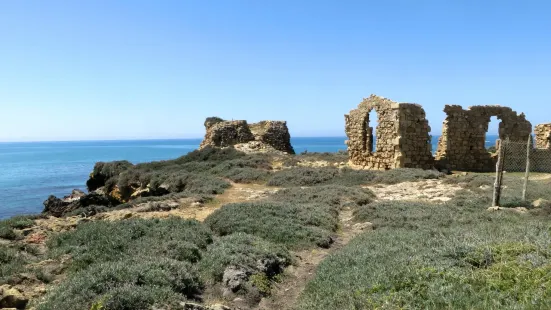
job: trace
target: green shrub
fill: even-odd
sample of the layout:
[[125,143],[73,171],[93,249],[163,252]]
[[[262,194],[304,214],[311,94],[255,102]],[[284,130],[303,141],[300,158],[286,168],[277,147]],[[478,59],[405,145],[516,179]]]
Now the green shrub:
[[57,287],[45,297],[44,301],[38,305],[37,310],[56,310],[89,309],[94,305],[101,304],[105,310],[149,310],[154,305],[162,306],[176,303],[189,298],[193,298],[202,291],[203,286],[198,275],[193,269],[190,263],[162,258],[143,260],[131,260],[115,262],[98,263],[87,269],[74,274],[67,279],[64,283]]
[[222,176],[226,173],[236,168],[250,168],[264,170],[271,170],[272,168],[271,164],[267,157],[262,156],[258,155],[248,155],[245,157],[241,158],[222,162],[218,164],[209,171],[211,174]]
[[16,229],[20,230],[23,229],[28,228],[34,225],[34,221],[32,217],[26,216],[16,216],[11,218],[3,220],[0,220],[0,238],[11,240],[14,240],[18,238],[18,236],[15,231]]
[[307,203],[326,204],[337,207],[349,205],[364,205],[370,203],[376,196],[368,189],[356,187],[348,187],[336,185],[327,185],[323,186],[305,188],[295,187],[282,189],[271,196],[270,199],[276,201],[292,203]]
[[328,247],[332,241],[331,232],[337,229],[338,221],[338,208],[324,204],[298,204],[263,201],[256,202],[228,204],[217,210],[206,218],[205,223],[217,234],[223,236],[235,233],[242,232],[258,236],[273,242],[297,248],[315,245],[323,247]]
[[380,171],[376,176],[371,182],[373,184],[398,184],[398,183],[415,181],[431,179],[438,179],[443,177],[445,175],[436,170],[428,170],[409,168],[398,168],[384,171]]
[[195,150],[191,152],[186,155],[174,160],[175,163],[180,164],[197,161],[195,162],[206,161],[219,162],[241,158],[247,156],[245,153],[238,151],[233,148],[217,148],[208,146],[199,150]]
[[109,179],[118,176],[122,172],[129,169],[133,166],[130,162],[126,161],[115,161],[111,162],[100,162],[96,163],[91,174],[89,179],[87,182],[87,187],[89,191],[94,191],[100,187],[104,186]]
[[236,233],[231,235],[218,238],[213,244],[209,245],[205,254],[199,265],[201,272],[208,283],[221,282],[224,271],[227,267],[232,266],[240,268],[247,271],[251,274],[256,274],[261,273],[270,279],[284,270],[282,269],[292,263],[290,254],[283,246],[274,244],[259,237],[242,233]]
[[313,281],[308,284],[299,301],[297,309],[514,309],[545,309],[551,306],[551,294],[545,284],[551,271],[551,246],[550,229],[547,216],[537,217],[506,212],[487,212],[487,197],[471,192],[465,192],[445,204],[437,205],[413,202],[378,202],[359,207],[356,213],[356,220],[375,222],[376,231],[364,233],[350,242],[347,246],[322,262]]
[[0,285],[10,283],[13,275],[24,271],[27,260],[20,252],[13,248],[0,244]]
[[478,189],[483,186],[492,186],[494,182],[494,177],[489,175],[475,174],[469,174],[464,176],[460,175],[453,175],[449,176],[444,179],[444,183],[449,184],[458,184],[462,185],[466,189],[474,190]]
[[113,222],[103,221],[96,221],[79,225],[78,229],[60,234],[54,237],[49,241],[50,255],[54,257],[64,254],[70,254],[72,258],[71,270],[82,270],[93,264],[103,262],[124,260],[134,257],[142,257],[153,259],[164,257],[178,260],[195,262],[200,259],[200,250],[205,248],[212,240],[211,232],[196,220],[186,220],[176,217],[167,219],[132,219]]
[[276,172],[267,184],[270,186],[282,186],[286,187],[299,186],[312,186],[334,184],[336,185],[349,186],[375,184],[395,184],[408,181],[415,181],[429,179],[437,179],[445,176],[436,170],[429,170],[406,168],[393,169],[385,171],[365,170],[356,170],[348,168],[339,169],[331,167],[316,168],[304,167],[296,167]]
[[276,172],[268,182],[267,186],[311,186],[325,184],[337,176],[339,172],[337,168],[319,168],[299,167],[287,169]]
[[132,200],[126,203],[120,204],[113,208],[113,210],[120,210],[134,207],[140,204],[149,203],[153,203],[158,202],[160,203],[170,201],[177,201],[181,199],[189,198],[195,201],[202,203],[206,203],[211,201],[215,198],[210,195],[199,195],[183,192],[181,193],[171,193],[166,195],[160,196],[152,196],[140,197]]
[[272,175],[268,171],[251,168],[234,168],[225,172],[221,176],[227,178],[236,183],[263,183]]

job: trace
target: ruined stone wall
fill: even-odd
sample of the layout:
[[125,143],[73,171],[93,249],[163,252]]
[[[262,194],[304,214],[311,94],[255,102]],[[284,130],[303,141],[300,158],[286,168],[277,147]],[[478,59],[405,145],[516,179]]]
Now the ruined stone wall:
[[442,135],[439,140],[436,156],[437,166],[453,170],[476,171],[491,171],[495,170],[495,157],[488,152],[485,147],[486,134],[488,130],[489,124],[492,116],[496,116],[501,121],[499,125],[499,135],[500,139],[510,139],[510,141],[527,141],[528,137],[531,133],[532,129],[531,123],[526,120],[524,114],[518,114],[508,107],[492,106],[474,106],[464,110],[461,106],[453,105],[446,105],[444,112],[446,112],[447,116],[443,124]]
[[403,167],[410,168],[418,168],[429,169],[434,166],[434,159],[432,153],[432,149],[430,133],[431,129],[428,122],[424,109],[420,105],[414,104],[406,104],[400,104],[399,116],[400,128],[400,147],[402,154]]
[[287,125],[285,121],[261,121],[261,122],[250,124],[249,127],[254,136],[256,141],[259,141],[267,144],[271,146],[275,149],[290,154],[296,154],[290,142],[290,134]]
[[[430,129],[425,118],[425,114],[421,106],[412,104],[399,104],[388,99],[372,95],[359,103],[358,108],[345,115],[345,130],[348,137],[347,144],[349,157],[352,164],[361,166],[368,169],[388,169],[406,167],[430,168],[432,164],[432,156],[430,152],[429,133]],[[378,125],[376,129],[376,146],[373,150],[373,130],[370,126],[369,114],[373,109],[378,115]]]
[[245,143],[256,139],[250,130],[247,122],[243,120],[229,121],[209,121],[215,118],[210,118],[205,122],[206,132],[205,137],[200,145],[200,149],[207,146],[222,147],[230,146],[241,143]]
[[[205,138],[200,145],[200,149],[208,146],[219,147],[238,146],[245,150],[264,152],[278,151],[290,154],[294,154],[294,150],[290,142],[290,135],[285,121],[262,121],[258,123],[250,124],[243,120],[227,121],[217,117],[208,117],[204,123],[206,130]],[[251,145],[242,145],[247,143]]]
[[535,133],[536,144],[536,148],[541,149],[551,149],[551,123],[546,123],[548,124],[541,124],[536,126],[534,131]]

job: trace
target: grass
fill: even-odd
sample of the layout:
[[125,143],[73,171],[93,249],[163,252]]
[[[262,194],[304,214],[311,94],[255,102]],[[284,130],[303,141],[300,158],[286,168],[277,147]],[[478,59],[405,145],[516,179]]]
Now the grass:
[[550,226],[546,217],[499,212],[491,213],[486,211],[488,198],[483,195],[463,192],[456,198],[444,205],[409,202],[379,202],[359,207],[355,213],[356,221],[372,221],[377,229],[373,232],[365,233],[354,239],[343,249],[322,262],[314,280],[310,282],[301,297],[297,309],[523,309],[545,309],[551,307],[551,291],[547,288],[551,269],[551,251]]
[[267,240],[295,248],[316,246],[327,247],[332,243],[331,233],[337,229],[338,219],[338,208],[323,204],[302,204],[261,201],[259,202],[228,204],[217,210],[206,218],[205,223],[212,231],[221,236],[241,232],[261,237]]

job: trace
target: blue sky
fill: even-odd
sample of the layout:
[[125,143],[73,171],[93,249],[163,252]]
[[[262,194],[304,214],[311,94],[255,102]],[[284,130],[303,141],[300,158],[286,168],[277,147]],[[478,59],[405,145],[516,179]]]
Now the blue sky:
[[524,112],[533,124],[551,121],[550,105],[551,89],[551,3],[544,1],[473,1],[469,0],[407,1],[307,1],[235,0],[160,1],[122,0],[36,1],[0,1],[0,141],[161,138],[193,138],[203,136],[203,119],[208,116],[255,121],[266,119],[287,120],[293,136],[344,136],[344,116],[364,98],[373,93],[398,101],[423,104],[435,135],[441,131],[444,104],[476,105],[481,104],[500,104]]

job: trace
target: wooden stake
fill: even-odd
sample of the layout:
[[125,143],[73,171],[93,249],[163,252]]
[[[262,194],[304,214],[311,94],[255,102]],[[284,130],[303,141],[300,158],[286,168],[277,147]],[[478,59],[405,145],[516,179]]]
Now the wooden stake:
[[493,197],[492,206],[495,207],[499,206],[501,194],[502,176],[503,176],[504,150],[503,143],[504,145],[505,141],[500,141],[499,145],[498,158],[496,166],[496,177],[494,185],[494,190]]
[[526,168],[524,182],[523,188],[522,199],[524,201],[526,201],[526,197],[528,181],[529,177],[530,167],[530,153],[532,145],[531,146],[532,139],[531,135],[528,136],[527,149]]

